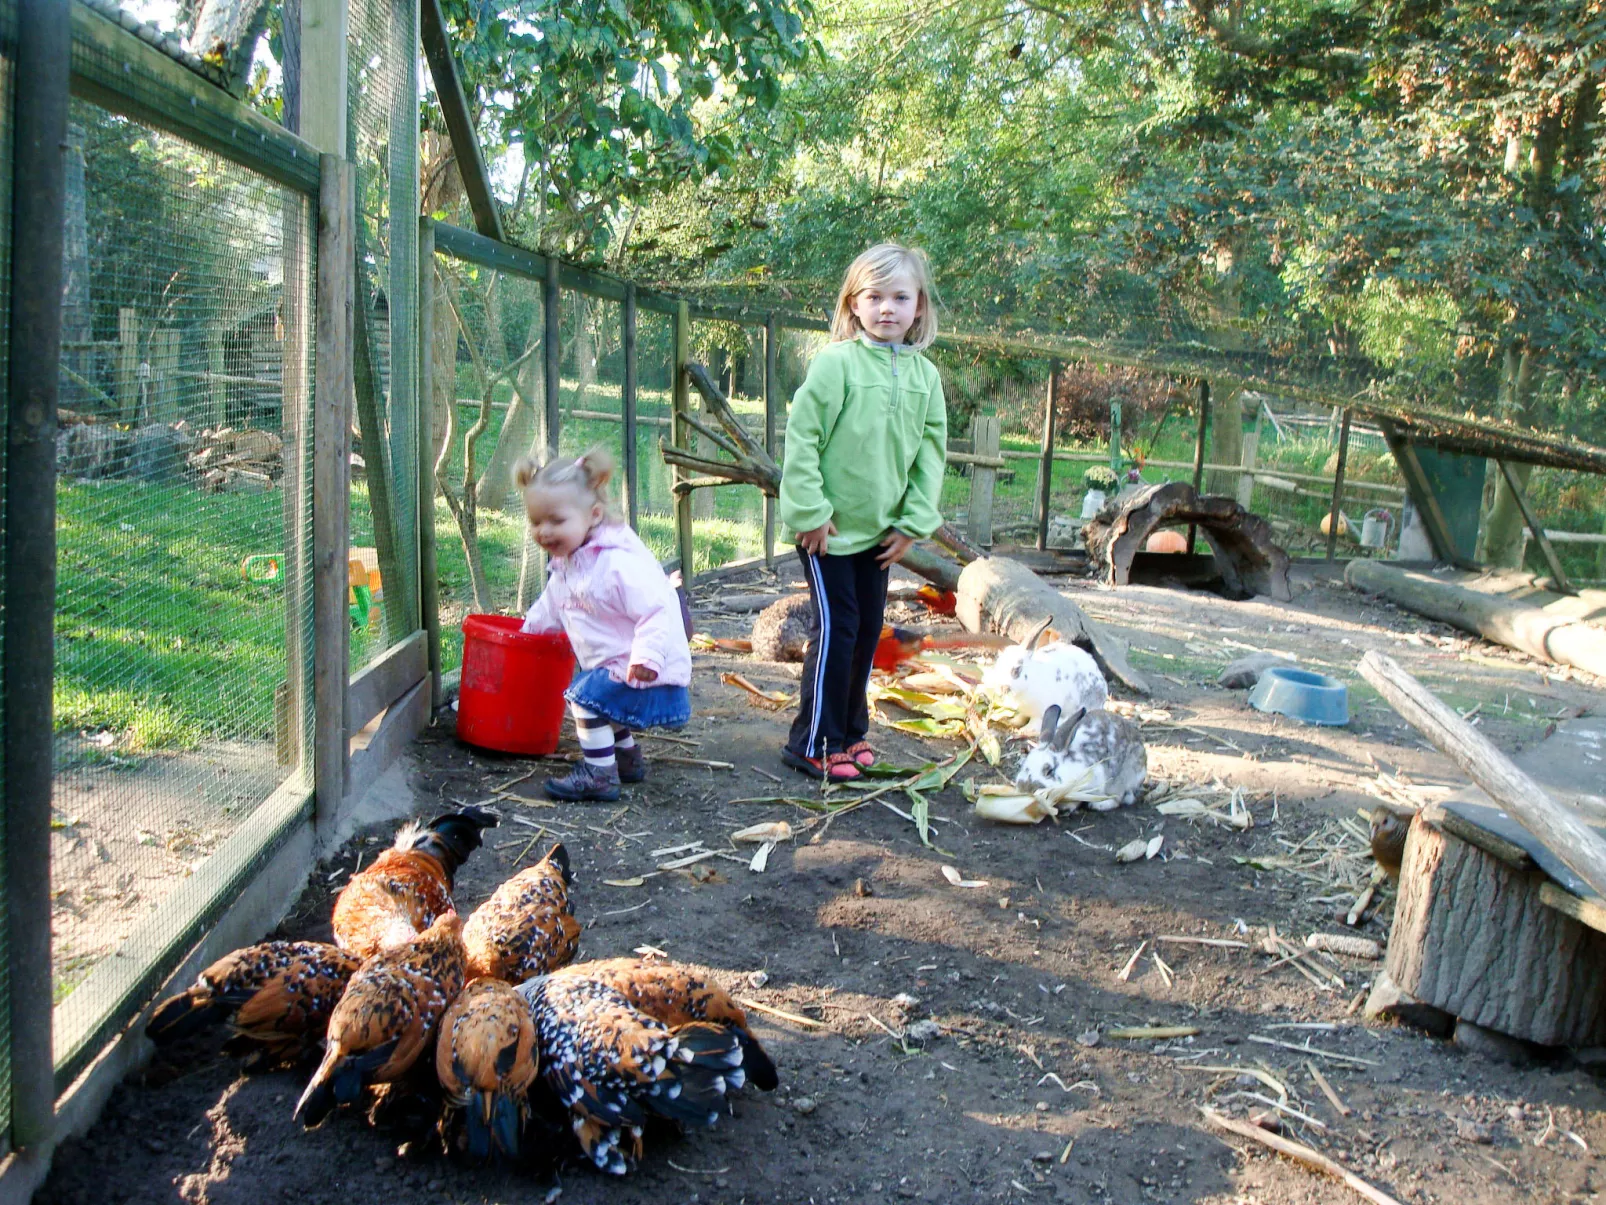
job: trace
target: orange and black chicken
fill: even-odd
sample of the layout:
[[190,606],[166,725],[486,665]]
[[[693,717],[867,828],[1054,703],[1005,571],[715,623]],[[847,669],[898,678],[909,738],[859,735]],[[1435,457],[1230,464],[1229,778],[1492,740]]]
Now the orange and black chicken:
[[571,912],[569,893],[572,878],[567,851],[562,844],[555,844],[542,860],[504,881],[470,916],[463,929],[470,977],[494,977],[514,986],[536,975],[548,973],[572,962],[577,950],[581,929]]
[[436,1051],[436,1069],[449,1111],[441,1129],[451,1147],[458,1148],[472,1160],[483,1161],[494,1152],[510,1160],[517,1157],[524,1120],[528,1111],[526,1096],[537,1072],[535,1027],[526,1001],[509,984],[494,978],[473,978],[442,1018]]

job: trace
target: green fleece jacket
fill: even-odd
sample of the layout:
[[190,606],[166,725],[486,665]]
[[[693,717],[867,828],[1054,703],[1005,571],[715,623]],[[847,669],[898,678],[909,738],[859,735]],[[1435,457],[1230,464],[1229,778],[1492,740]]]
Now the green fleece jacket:
[[805,382],[793,398],[787,422],[784,465],[779,499],[781,524],[792,534],[812,530],[831,520],[838,530],[827,546],[830,554],[849,555],[876,546],[892,527],[917,538],[928,537],[944,522],[938,508],[946,456],[946,410],[939,372],[923,355],[901,345],[880,344],[863,339],[830,343],[812,359]]

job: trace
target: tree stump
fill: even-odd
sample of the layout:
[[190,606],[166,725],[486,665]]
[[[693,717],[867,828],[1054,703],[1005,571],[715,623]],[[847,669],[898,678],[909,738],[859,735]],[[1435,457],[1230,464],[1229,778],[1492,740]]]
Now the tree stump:
[[1504,857],[1440,827],[1447,817],[1436,810],[1414,818],[1407,842],[1386,965],[1387,976],[1408,996],[1478,1025],[1543,1045],[1596,1046],[1606,1041],[1606,936],[1545,902],[1548,876],[1533,867],[1521,849],[1502,849],[1496,841],[1486,841]]
[[1262,594],[1284,602],[1293,598],[1287,579],[1289,557],[1275,542],[1271,525],[1226,496],[1197,495],[1189,482],[1171,482],[1145,486],[1108,504],[1084,529],[1084,539],[1091,560],[1110,586],[1130,583],[1134,558],[1145,546],[1149,535],[1163,524],[1194,524],[1204,534],[1222,579],[1227,597],[1244,599]]

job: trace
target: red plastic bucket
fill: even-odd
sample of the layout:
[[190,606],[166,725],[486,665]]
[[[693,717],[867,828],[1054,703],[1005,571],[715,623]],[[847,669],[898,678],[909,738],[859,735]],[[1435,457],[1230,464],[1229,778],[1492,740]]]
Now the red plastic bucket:
[[523,634],[521,617],[475,614],[464,621],[464,646],[456,731],[459,738],[475,746],[516,754],[545,755],[557,750],[565,707],[563,693],[572,679],[576,660],[564,633]]

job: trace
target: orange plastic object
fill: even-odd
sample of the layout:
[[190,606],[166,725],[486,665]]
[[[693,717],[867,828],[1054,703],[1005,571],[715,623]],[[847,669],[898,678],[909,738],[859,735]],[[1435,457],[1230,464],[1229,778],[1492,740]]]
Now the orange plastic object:
[[464,647],[456,735],[469,744],[503,752],[543,756],[557,750],[565,706],[563,695],[573,676],[576,658],[564,633],[522,634],[522,618],[492,615],[469,615],[463,624]]

